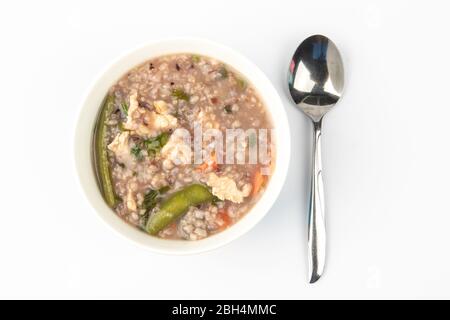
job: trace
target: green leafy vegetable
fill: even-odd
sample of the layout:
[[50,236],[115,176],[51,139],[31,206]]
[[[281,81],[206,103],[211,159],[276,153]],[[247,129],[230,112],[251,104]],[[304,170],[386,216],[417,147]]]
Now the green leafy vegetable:
[[124,126],[124,123],[123,122],[119,122],[118,127],[121,132],[128,131]]
[[240,89],[244,90],[247,86],[247,85],[246,81],[241,78],[237,78],[236,80],[238,85]]
[[180,100],[189,101],[190,97],[184,90],[180,89],[173,89],[172,92],[172,97],[174,97]]
[[160,195],[164,194],[168,191],[170,190],[170,186],[167,186],[160,188],[158,191]]
[[131,148],[131,154],[136,157],[136,159],[140,160],[141,158],[142,160],[142,155],[141,151],[142,151],[141,147],[140,147],[137,145]]
[[211,201],[214,206],[215,204],[215,207],[218,203],[224,201],[222,200],[216,196],[213,196],[212,201]]
[[147,151],[149,155],[156,155],[168,141],[170,136],[171,135],[167,132],[163,132],[165,133],[162,133],[156,137],[144,140],[143,142],[143,146]]
[[129,107],[127,103],[126,102],[122,102],[121,105],[122,111],[125,116],[128,116],[128,111]]
[[228,70],[223,66],[219,69],[218,73],[219,72],[221,79],[225,79],[228,78]]
[[152,153],[156,153],[156,151],[160,149],[160,145],[159,141],[155,138],[151,138],[153,139],[148,139],[143,142],[145,147],[149,154]]
[[142,203],[142,209],[146,211],[145,212],[142,218],[141,223],[141,225],[144,229],[149,217],[150,212],[154,209],[160,200],[161,196],[170,190],[170,186],[166,186],[164,187],[163,187],[158,190],[154,190],[150,189],[146,194]]
[[224,110],[227,114],[231,114],[232,112],[232,107],[230,105],[226,105],[224,108]]
[[146,210],[150,210],[154,208],[156,206],[157,202],[157,200],[156,200],[159,194],[158,190],[150,190],[144,197],[144,199],[142,203],[142,209]]
[[146,149],[148,156],[155,156],[169,140],[170,134],[167,132],[165,132],[153,138],[146,139],[139,142],[133,147],[132,147],[130,151],[133,156],[138,160],[142,160],[145,155],[141,152]]
[[160,133],[159,139],[161,148],[162,147],[164,147],[167,143],[169,139],[170,135],[170,134],[166,132],[161,134]]

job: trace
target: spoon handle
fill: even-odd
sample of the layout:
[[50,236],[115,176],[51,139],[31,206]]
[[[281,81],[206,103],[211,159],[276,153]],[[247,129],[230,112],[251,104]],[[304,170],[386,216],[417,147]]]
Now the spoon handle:
[[321,130],[322,120],[314,121],[313,163],[311,185],[310,204],[308,220],[308,243],[309,277],[310,284],[316,282],[321,276],[323,272],[325,264],[326,237],[324,213],[324,199],[322,173],[321,154]]

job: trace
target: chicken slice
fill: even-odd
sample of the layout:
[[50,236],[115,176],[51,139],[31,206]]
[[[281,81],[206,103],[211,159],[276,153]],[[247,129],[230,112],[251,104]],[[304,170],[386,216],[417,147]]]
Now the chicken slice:
[[161,150],[161,156],[175,165],[186,164],[190,164],[192,154],[191,145],[186,142],[187,138],[191,139],[188,131],[183,129],[176,129],[171,135],[168,142],[166,144]]
[[126,203],[127,207],[130,211],[135,212],[137,211],[137,206],[134,193],[131,189],[132,188],[128,188],[127,196],[126,199]]
[[162,114],[168,114],[169,111],[168,106],[166,102],[161,100],[157,100],[159,101],[155,101],[153,104],[157,113]]
[[108,146],[108,149],[112,151],[119,162],[123,164],[127,167],[131,167],[135,163],[135,159],[133,157],[131,153],[131,148],[129,144],[130,134],[126,131],[118,134],[114,139]]
[[153,137],[164,131],[176,128],[177,124],[177,118],[167,113],[167,105],[165,105],[164,101],[159,101],[155,102],[155,108],[158,112],[151,111],[145,108],[140,107],[137,98],[137,93],[130,95],[130,104],[129,106],[127,120],[124,125],[125,129],[135,132],[137,135],[147,137]]
[[212,188],[212,193],[220,199],[223,200],[227,200],[231,201],[235,203],[242,203],[245,197],[247,197],[250,193],[251,189],[247,188],[243,188],[243,191],[239,190],[234,180],[226,176],[219,177],[214,173],[210,173],[208,176],[207,185]]

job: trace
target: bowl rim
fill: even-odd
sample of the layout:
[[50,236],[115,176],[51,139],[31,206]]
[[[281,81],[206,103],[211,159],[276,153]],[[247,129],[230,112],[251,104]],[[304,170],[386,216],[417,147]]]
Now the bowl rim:
[[[79,187],[82,193],[98,217],[116,233],[128,240],[153,252],[167,254],[182,255],[200,253],[219,248],[237,239],[252,229],[269,211],[278,197],[286,179],[290,158],[290,132],[286,112],[278,92],[265,74],[252,61],[230,47],[205,39],[189,37],[181,37],[152,41],[139,46],[120,55],[105,67],[88,87],[79,108],[74,131],[72,157]],[[162,239],[148,235],[132,225],[125,222],[107,206],[99,190],[92,163],[91,152],[92,136],[96,118],[102,101],[107,91],[121,76],[134,67],[152,58],[171,53],[188,53],[204,55],[221,61],[235,69],[246,77],[254,87],[263,100],[272,120],[275,130],[276,146],[275,168],[264,193],[254,206],[235,224],[229,228],[219,233],[203,239],[194,241]]]

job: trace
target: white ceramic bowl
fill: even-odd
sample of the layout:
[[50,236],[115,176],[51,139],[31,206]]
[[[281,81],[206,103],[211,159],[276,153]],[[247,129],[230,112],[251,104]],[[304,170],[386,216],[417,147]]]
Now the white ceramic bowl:
[[[110,65],[91,86],[82,104],[75,130],[74,149],[74,156],[76,169],[81,187],[90,204],[102,220],[114,230],[124,237],[153,251],[170,254],[187,254],[203,252],[225,245],[248,231],[262,219],[271,207],[277,198],[285,180],[290,154],[290,137],[287,117],[279,96],[272,84],[257,66],[240,54],[229,48],[209,41],[197,39],[182,38],[156,42],[143,46],[124,55]],[[127,71],[151,58],[172,53],[191,53],[213,57],[224,62],[242,73],[253,85],[257,90],[271,114],[276,131],[276,162],[275,169],[266,190],[256,205],[236,224],[222,232],[202,240],[196,241],[166,240],[151,236],[124,222],[108,207],[103,199],[97,184],[94,172],[91,153],[93,129],[100,106],[109,88]]]

